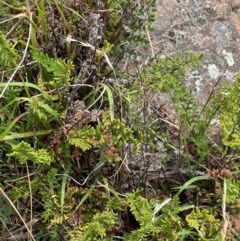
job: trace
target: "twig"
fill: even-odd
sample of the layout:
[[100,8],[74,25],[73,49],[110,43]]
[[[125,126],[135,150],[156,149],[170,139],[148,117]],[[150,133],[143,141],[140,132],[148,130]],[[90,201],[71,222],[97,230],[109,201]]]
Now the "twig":
[[[9,198],[5,192],[4,192],[2,188],[0,188],[0,195],[13,209],[19,217],[23,223],[25,225],[19,229],[26,227],[25,228],[29,234],[29,235],[33,241],[35,241],[35,240],[29,228],[27,227],[30,226],[29,223],[26,223],[19,212],[18,211],[14,204],[13,203]],[[31,222],[34,220],[30,221]],[[19,233],[19,230],[18,231]]]
[[155,56],[155,55],[152,43],[151,39],[147,26],[146,27],[146,32],[149,42],[149,43],[151,50],[152,54],[152,58],[156,57]]
[[227,232],[229,221],[226,210],[226,201],[227,189],[226,180],[224,177],[223,182],[223,194],[222,209],[222,213],[224,222],[223,227],[221,231],[222,237],[222,241],[224,241],[227,236],[226,237],[227,233]]

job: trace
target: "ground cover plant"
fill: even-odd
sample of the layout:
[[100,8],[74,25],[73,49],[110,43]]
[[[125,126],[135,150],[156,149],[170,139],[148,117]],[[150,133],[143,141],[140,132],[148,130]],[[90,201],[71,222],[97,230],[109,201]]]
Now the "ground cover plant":
[[[239,147],[239,96],[240,74],[232,85],[220,85],[221,79],[217,80],[216,85],[204,107],[199,106],[193,91],[185,86],[183,81],[189,70],[201,64],[204,53],[185,52],[160,59],[151,47],[150,33],[157,2],[150,0],[131,1],[127,0],[65,1],[48,0],[28,1],[13,1],[0,1],[0,134],[0,209],[0,240],[124,240],[128,241],[145,240],[210,240],[239,240]],[[219,139],[212,135],[211,124],[213,120],[219,121]],[[151,50],[152,58],[147,58],[148,54],[142,50],[147,47]]]

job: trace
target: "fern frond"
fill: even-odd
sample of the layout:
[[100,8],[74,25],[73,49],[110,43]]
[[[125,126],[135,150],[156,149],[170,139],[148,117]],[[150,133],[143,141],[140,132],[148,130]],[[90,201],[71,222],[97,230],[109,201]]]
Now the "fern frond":
[[0,61],[1,65],[0,69],[8,68],[12,68],[17,66],[17,60],[18,56],[14,49],[12,44],[7,40],[1,31],[0,32]]
[[95,136],[95,130],[93,127],[89,126],[84,126],[82,129],[78,130],[76,130],[70,131],[68,135],[67,134],[67,139],[71,145],[78,147],[84,151],[88,150],[92,147],[93,143],[93,140]]
[[147,222],[151,222],[152,220],[153,214],[152,216],[152,211],[154,208],[148,201],[148,200],[140,196],[140,192],[138,189],[137,191],[132,193],[128,194],[128,198],[127,198],[130,209],[132,213],[136,219],[140,224],[143,224]]
[[222,92],[219,96],[218,99],[222,102],[223,102],[220,108],[221,112],[221,119],[220,117],[221,126],[223,134],[223,143],[228,147],[230,147],[234,149],[240,150],[240,116],[240,95],[239,91],[240,85],[240,74],[239,72],[235,81],[232,85],[223,87]]
[[39,149],[38,151],[34,151],[32,147],[27,143],[23,141],[19,143],[19,144],[11,146],[13,151],[10,155],[9,153],[8,156],[14,157],[19,160],[20,165],[21,164],[25,164],[27,161],[31,161],[36,164],[45,164],[50,165],[52,161],[52,160],[47,150],[43,149]]
[[116,218],[116,214],[110,211],[105,211],[101,213],[97,213],[97,214],[93,216],[92,222],[88,223],[84,228],[84,240],[89,241],[93,240],[97,238],[102,238],[106,237],[106,232],[107,230],[111,230],[114,226]]
[[199,240],[210,240],[208,239],[219,240],[217,237],[220,238],[220,234],[219,229],[220,221],[214,217],[214,215],[210,213],[211,212],[206,209],[201,210],[198,208],[194,209],[188,216],[187,214],[186,220],[189,226],[197,230],[198,233],[201,239]]
[[78,227],[71,231],[69,233],[70,236],[72,241],[82,241],[103,240],[108,240],[107,237],[107,231],[111,231],[111,230],[114,226],[116,222],[116,214],[110,211],[103,211],[102,213],[98,213],[93,216],[90,222],[89,222],[83,227]]
[[204,54],[197,54],[193,52],[188,52],[184,53],[180,52],[173,57],[174,58],[167,57],[162,61],[161,62],[158,68],[160,69],[163,74],[168,74],[166,73],[173,75],[175,78],[180,79],[178,78],[184,76],[187,70],[192,68],[196,66],[200,63],[204,56]]
[[38,62],[48,73],[52,73],[53,75],[53,81],[48,82],[52,87],[57,88],[61,87],[65,85],[69,86],[70,80],[70,74],[74,67],[71,61],[70,60],[66,62],[58,58],[51,58],[47,55],[37,51],[32,51],[32,55],[34,60]]

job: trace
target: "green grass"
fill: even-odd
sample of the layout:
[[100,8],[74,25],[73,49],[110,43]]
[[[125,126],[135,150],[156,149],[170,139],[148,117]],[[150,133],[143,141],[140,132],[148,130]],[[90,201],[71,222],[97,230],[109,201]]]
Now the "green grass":
[[[80,8],[69,1],[42,0],[35,2],[0,2],[0,11],[2,18],[0,25],[0,156],[0,192],[1,220],[0,231],[3,239],[13,238],[23,240],[123,240],[127,241],[146,240],[202,240],[238,240],[239,232],[237,225],[239,209],[239,108],[239,75],[233,85],[220,87],[219,92],[210,96],[202,110],[196,102],[193,91],[182,84],[182,80],[193,67],[202,65],[203,53],[184,52],[161,60],[154,56],[150,35],[154,19],[155,1],[141,0],[133,7],[132,2],[123,0],[117,1],[105,0],[98,6],[86,1],[79,1],[85,8]],[[149,66],[127,66],[139,69],[133,77],[122,67],[140,55],[145,60],[147,53],[140,53],[135,46],[145,46],[150,48],[154,60]],[[211,135],[211,119],[220,119],[220,129],[223,135],[222,143],[216,144]],[[155,100],[163,94],[168,96],[168,103],[159,103]],[[147,21],[137,16],[148,16]]]

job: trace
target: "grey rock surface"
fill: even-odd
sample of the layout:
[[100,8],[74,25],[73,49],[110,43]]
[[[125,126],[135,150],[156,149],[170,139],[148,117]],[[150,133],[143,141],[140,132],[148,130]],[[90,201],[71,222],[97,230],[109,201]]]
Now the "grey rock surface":
[[240,23],[239,19],[240,13],[240,0],[163,0],[159,0],[157,4],[156,21],[154,25],[155,29],[151,34],[153,49],[155,54],[160,51],[160,57],[171,56],[180,51],[186,51],[191,50],[200,53],[204,52],[205,56],[202,64],[197,68],[190,71],[184,81],[185,85],[191,87],[195,92],[200,105],[203,105],[211,92],[218,78],[222,75],[221,82],[231,83],[236,75],[240,68]]

